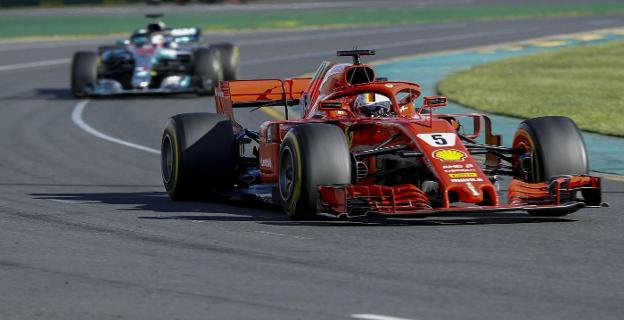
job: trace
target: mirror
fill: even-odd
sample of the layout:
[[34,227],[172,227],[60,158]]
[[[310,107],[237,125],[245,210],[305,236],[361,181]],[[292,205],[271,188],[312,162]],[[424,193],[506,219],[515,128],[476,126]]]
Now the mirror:
[[432,108],[445,106],[449,103],[447,97],[441,96],[427,96],[423,98],[424,100],[424,107],[427,108]]
[[334,100],[327,100],[325,101],[321,101],[319,105],[319,110],[338,110],[342,109],[343,106],[342,101]]

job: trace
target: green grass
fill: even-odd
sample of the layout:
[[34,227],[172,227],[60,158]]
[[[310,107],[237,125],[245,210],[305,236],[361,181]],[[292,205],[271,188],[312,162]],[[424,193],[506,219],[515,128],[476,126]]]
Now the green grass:
[[599,45],[566,48],[550,52],[503,60],[475,67],[452,75],[438,84],[438,91],[456,102],[474,109],[522,118],[528,118],[549,115],[563,115],[572,118],[583,130],[615,136],[624,136],[624,42],[617,41]]
[[[165,19],[171,26],[198,26],[207,31],[215,30],[272,29],[368,25],[390,25],[468,21],[479,21],[509,19],[566,17],[586,15],[624,14],[624,3],[580,4],[556,4],[548,5],[540,4],[518,5],[480,5],[422,8],[386,9],[312,10],[259,12],[201,13],[172,14]],[[145,24],[145,20],[142,16],[125,15],[64,16],[48,15],[46,16],[21,16],[17,17],[5,16],[0,21],[0,38],[15,38],[49,36],[102,35],[125,33]]]

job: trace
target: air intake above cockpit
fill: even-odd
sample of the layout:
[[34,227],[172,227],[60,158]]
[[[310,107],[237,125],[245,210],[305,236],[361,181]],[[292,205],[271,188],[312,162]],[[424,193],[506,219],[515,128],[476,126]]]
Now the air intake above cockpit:
[[375,81],[375,72],[373,68],[367,65],[359,64],[355,64],[348,67],[345,72],[345,80],[349,85],[353,85],[366,83],[370,83]]

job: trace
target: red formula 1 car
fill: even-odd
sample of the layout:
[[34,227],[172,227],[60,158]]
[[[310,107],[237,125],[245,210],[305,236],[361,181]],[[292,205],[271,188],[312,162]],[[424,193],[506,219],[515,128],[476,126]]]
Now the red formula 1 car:
[[[422,107],[415,104],[422,90],[418,84],[376,78],[373,67],[360,62],[361,55],[375,54],[369,50],[338,51],[338,56],[352,56],[353,63],[322,63],[312,78],[223,81],[216,93],[217,114],[203,113],[182,114],[172,117],[165,128],[162,140],[162,174],[166,190],[173,199],[192,199],[211,193],[224,193],[232,196],[251,197],[281,205],[292,219],[307,219],[319,215],[341,218],[361,217],[372,214],[397,217],[419,217],[452,212],[485,212],[525,210],[534,215],[557,216],[568,214],[581,208],[602,206],[600,178],[588,175],[588,159],[583,139],[576,125],[569,118],[553,116],[524,120],[518,129],[511,147],[501,146],[501,136],[492,134],[490,118],[480,114],[437,114],[433,110],[448,104],[445,96],[424,97]],[[284,106],[287,121],[265,121],[258,131],[246,129],[235,121],[233,109],[243,107],[260,108],[269,106]],[[512,177],[506,196],[499,194],[497,185],[501,175]],[[288,109],[299,107],[302,115],[300,119],[288,120]]]

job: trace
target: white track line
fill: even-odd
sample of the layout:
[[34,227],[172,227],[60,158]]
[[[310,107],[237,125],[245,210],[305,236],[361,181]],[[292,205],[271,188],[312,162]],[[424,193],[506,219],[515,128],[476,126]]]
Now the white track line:
[[98,201],[93,201],[75,200],[57,199],[47,199],[47,200],[60,203],[67,204],[76,204],[80,205],[81,204],[85,204],[98,203]]
[[374,314],[352,314],[351,317],[356,319],[377,320],[411,320],[413,319],[395,317],[382,315]]
[[155,154],[160,154],[160,151],[155,149],[119,139],[114,137],[110,136],[98,131],[86,123],[82,118],[83,111],[90,100],[86,99],[87,100],[81,100],[74,108],[71,118],[74,123],[80,128],[92,135],[101,139],[128,147]]
[[27,68],[42,67],[56,65],[66,64],[70,62],[70,59],[64,58],[65,59],[60,59],[40,61],[25,63],[16,64],[10,65],[6,65],[0,66],[0,71],[7,71],[23,69]]
[[285,234],[272,232],[266,231],[253,231],[256,233],[261,234],[274,236],[281,237],[286,237],[298,239],[303,240],[311,240],[314,238],[300,236],[292,235]]

